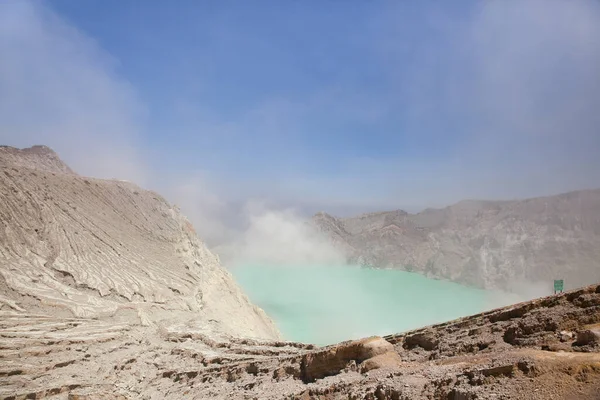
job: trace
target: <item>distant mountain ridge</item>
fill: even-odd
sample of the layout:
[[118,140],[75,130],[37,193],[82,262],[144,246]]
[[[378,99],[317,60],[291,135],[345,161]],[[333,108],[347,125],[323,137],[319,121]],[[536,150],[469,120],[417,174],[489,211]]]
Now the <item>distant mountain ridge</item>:
[[564,277],[567,287],[576,287],[600,280],[600,189],[575,191],[558,195],[511,201],[482,201],[466,200],[441,209],[427,209],[419,213],[411,214],[401,210],[371,213],[348,218],[337,218],[325,213],[319,213],[312,217],[312,223],[328,236],[334,245],[345,253],[350,262],[378,268],[397,268],[421,273],[434,277],[485,288],[509,289],[520,282],[545,282]]

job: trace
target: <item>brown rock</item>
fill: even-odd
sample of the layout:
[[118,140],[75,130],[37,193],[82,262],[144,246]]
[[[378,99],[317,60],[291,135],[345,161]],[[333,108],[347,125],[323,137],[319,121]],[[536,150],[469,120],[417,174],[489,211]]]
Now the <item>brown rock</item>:
[[402,360],[398,354],[394,351],[381,354],[366,360],[361,364],[361,372],[367,372],[371,370],[382,368],[391,367],[396,367],[400,365]]
[[419,333],[409,336],[407,336],[404,343],[404,347],[411,349],[418,346],[428,351],[431,351],[438,347],[439,342],[434,336],[428,333]]
[[492,376],[496,377],[501,376],[512,376],[514,372],[515,366],[511,364],[509,365],[504,365],[490,368],[484,369],[480,371],[484,376]]
[[388,342],[384,339],[380,337],[371,337],[363,339],[356,342],[358,345],[358,355],[357,360],[360,361],[364,360],[383,354],[390,352],[394,352],[394,348],[392,344]]
[[337,346],[328,348],[322,351],[305,355],[302,361],[302,377],[305,382],[310,382],[324,377],[339,374],[353,360],[359,364],[366,360],[384,354],[391,353],[395,353],[393,345],[380,337],[370,337],[356,341],[343,343]]
[[542,346],[542,350],[544,350],[554,352],[562,352],[560,351],[567,352],[571,352],[573,351],[572,347],[569,344],[565,343],[559,342],[557,343],[552,343],[545,345]]
[[600,329],[591,329],[587,330],[581,331],[577,333],[577,339],[574,344],[577,346],[595,345],[600,344]]

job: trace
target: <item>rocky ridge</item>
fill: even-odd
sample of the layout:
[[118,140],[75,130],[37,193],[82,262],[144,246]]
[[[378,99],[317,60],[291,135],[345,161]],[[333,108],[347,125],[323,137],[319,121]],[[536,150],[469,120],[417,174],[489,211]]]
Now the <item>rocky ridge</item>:
[[278,339],[277,329],[263,311],[251,304],[219,261],[197,237],[191,224],[180,212],[156,193],[144,190],[129,182],[88,178],[73,173],[52,150],[42,145],[23,150],[7,147],[0,147],[0,276],[0,308],[68,318],[109,318],[136,322],[143,325],[169,325],[182,323],[211,335],[226,335]]
[[551,286],[552,279],[564,279],[567,286],[573,288],[600,281],[600,189],[572,192],[554,196],[514,201],[463,201],[443,209],[428,209],[415,215],[400,210],[366,214],[350,218],[337,218],[325,213],[317,213],[311,222],[329,237],[332,243],[346,255],[349,262],[380,268],[399,268],[478,287],[511,290],[523,283],[544,283]]

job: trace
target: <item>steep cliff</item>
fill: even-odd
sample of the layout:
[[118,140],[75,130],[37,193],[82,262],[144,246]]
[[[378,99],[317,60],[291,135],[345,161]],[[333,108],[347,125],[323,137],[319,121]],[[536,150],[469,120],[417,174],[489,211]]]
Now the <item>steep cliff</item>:
[[3,146],[0,153],[0,308],[62,316],[106,318],[163,326],[184,325],[188,328],[213,335],[227,335],[277,339],[279,333],[264,312],[250,303],[218,260],[197,237],[189,221],[158,194],[144,190],[129,182],[88,178],[77,175],[49,148],[41,145],[22,150]]

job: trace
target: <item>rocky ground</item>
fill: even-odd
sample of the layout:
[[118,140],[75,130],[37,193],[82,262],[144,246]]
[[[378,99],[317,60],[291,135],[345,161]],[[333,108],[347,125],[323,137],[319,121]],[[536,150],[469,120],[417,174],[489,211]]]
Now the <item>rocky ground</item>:
[[319,348],[304,344],[227,338],[217,341],[187,328],[144,327],[112,320],[98,320],[78,318],[58,318],[14,312],[2,312],[0,338],[0,399],[182,399],[401,399],[600,399],[600,285],[598,285],[380,339],[376,337]]

